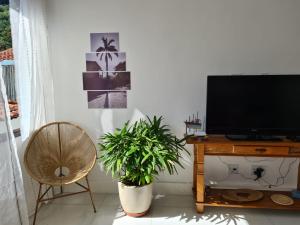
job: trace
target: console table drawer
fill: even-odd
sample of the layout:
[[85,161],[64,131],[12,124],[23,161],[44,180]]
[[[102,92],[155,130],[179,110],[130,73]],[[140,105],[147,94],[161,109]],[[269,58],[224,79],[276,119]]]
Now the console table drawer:
[[233,146],[233,152],[234,154],[243,155],[255,155],[259,156],[260,155],[277,156],[288,155],[289,153],[289,147],[283,146],[242,146],[237,145]]
[[205,153],[208,154],[231,154],[233,151],[233,147],[232,145],[220,144],[208,144],[210,145],[205,145]]
[[300,154],[300,147],[290,147],[289,152],[290,155],[295,155],[299,156]]

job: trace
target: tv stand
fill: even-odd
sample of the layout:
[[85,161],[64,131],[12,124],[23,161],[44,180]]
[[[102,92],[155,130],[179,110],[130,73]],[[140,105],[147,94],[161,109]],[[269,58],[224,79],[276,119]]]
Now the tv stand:
[[[271,195],[275,193],[280,193],[291,196],[291,192],[281,192],[271,190],[265,191],[261,191],[264,193],[264,197],[259,201],[244,203],[231,202],[223,199],[222,194],[227,189],[217,189],[211,188],[205,185],[204,173],[205,161],[205,155],[216,156],[244,156],[267,157],[295,157],[300,158],[300,143],[284,139],[278,142],[268,141],[229,140],[223,136],[209,136],[205,139],[189,137],[187,139],[187,144],[194,144],[194,159],[193,182],[193,186],[196,202],[196,209],[198,213],[204,212],[204,207],[208,206],[213,207],[251,208],[266,208],[273,209],[300,210],[300,199],[294,199],[294,204],[290,206],[279,205],[273,202],[270,198]],[[300,190],[300,165],[298,168],[298,180],[297,189]]]
[[237,140],[244,141],[242,140],[249,141],[282,141],[282,138],[278,137],[279,136],[263,135],[226,135],[225,137],[230,140]]

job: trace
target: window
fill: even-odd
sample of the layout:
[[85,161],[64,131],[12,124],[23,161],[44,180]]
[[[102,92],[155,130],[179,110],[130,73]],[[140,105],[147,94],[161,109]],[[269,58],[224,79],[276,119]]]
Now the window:
[[15,70],[14,65],[14,59],[12,45],[12,41],[10,25],[9,10],[9,0],[0,0],[0,62],[2,69],[2,77],[5,83],[9,106],[10,112],[10,116],[12,120],[12,126],[14,130],[15,134],[20,132],[19,127],[19,109],[16,96]]

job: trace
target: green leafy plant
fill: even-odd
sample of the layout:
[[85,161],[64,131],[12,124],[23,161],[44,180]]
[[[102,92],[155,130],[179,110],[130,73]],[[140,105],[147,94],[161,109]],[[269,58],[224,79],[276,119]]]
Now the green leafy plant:
[[119,178],[121,182],[127,185],[140,186],[151,183],[156,175],[160,172],[165,170],[172,174],[177,173],[176,164],[183,168],[183,167],[179,160],[182,156],[182,152],[185,151],[189,154],[184,147],[185,139],[179,139],[171,133],[168,126],[162,124],[162,117],[157,118],[155,115],[153,119],[147,118],[147,120],[141,120],[135,123],[131,127],[128,122],[127,122],[122,129],[118,129],[113,133],[108,133],[100,138],[101,143],[99,143],[100,151],[100,160],[102,161],[107,172],[111,171],[113,177]]

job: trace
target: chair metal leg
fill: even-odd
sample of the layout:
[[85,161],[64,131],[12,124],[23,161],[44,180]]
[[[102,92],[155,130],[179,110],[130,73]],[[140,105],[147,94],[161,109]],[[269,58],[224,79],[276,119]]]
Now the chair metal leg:
[[39,204],[42,202],[52,200],[58,198],[67,196],[81,193],[85,192],[89,192],[90,197],[95,214],[96,212],[96,208],[93,199],[89,183],[88,178],[86,175],[85,180],[86,178],[87,187],[83,187],[85,186],[79,184],[76,182],[77,184],[85,189],[86,190],[74,193],[67,194],[60,196],[55,196],[50,198],[46,198],[46,200],[44,197],[52,187],[53,190],[53,186],[49,186],[43,194],[42,193],[42,188],[43,184],[41,183],[39,183],[39,190],[36,202],[36,204],[34,216],[33,225],[35,225],[38,211]]
[[42,184],[40,182],[39,186],[39,190],[37,199],[36,203],[35,212],[34,216],[33,225],[35,225],[36,221],[37,213],[40,200],[40,197],[42,188]]
[[[60,172],[59,177],[63,177],[64,176],[62,172],[62,166],[60,166]],[[63,187],[61,184],[60,189],[60,194],[63,194]]]
[[84,177],[86,178],[87,186],[88,186],[88,190],[91,200],[94,211],[96,214],[96,209],[93,199],[90,187],[88,179],[88,176]]

